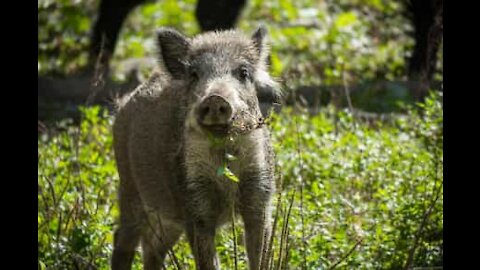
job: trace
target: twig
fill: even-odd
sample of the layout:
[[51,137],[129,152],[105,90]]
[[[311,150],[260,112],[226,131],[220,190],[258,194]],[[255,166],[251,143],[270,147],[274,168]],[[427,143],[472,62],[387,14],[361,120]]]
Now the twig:
[[274,269],[277,270],[281,269],[279,268],[281,264],[282,258],[283,244],[283,240],[284,242],[283,236],[285,232],[285,224],[287,210],[286,212],[286,206],[285,209],[283,211],[283,219],[284,223],[283,224],[281,233],[280,237],[280,241],[278,259]]
[[38,121],[38,132],[41,133],[46,133],[48,130],[45,124],[43,123],[39,120]]
[[[94,68],[94,73],[90,83],[90,93],[87,97],[86,101],[86,105],[88,105],[92,103],[97,93],[104,88],[105,84],[104,74],[105,68],[105,64],[101,62],[103,58],[105,53],[104,46],[105,48],[105,35],[102,35],[102,40],[99,54],[97,57]],[[106,64],[108,65],[108,60]]]
[[288,239],[289,239],[290,233],[289,235],[290,230],[291,229],[287,228],[286,236],[285,253],[285,258],[283,262],[283,268],[281,269],[287,269],[288,257],[289,257],[290,243]]
[[422,221],[420,224],[414,237],[414,243],[411,248],[408,255],[407,260],[403,269],[408,270],[411,266],[413,263],[415,253],[418,246],[419,240],[421,239],[421,235],[428,219],[428,218],[432,212],[437,201],[440,196],[443,185],[443,180],[436,191],[436,192],[435,196],[430,205],[425,211],[423,215]]
[[[167,252],[168,255],[173,262],[177,270],[181,270],[181,268],[177,258],[172,248],[169,248],[169,249]],[[162,231],[163,235],[166,235],[166,233],[163,226],[160,218],[157,212],[156,218],[157,216],[159,226],[161,231]],[[160,242],[161,244],[163,241],[160,237],[156,232],[157,231],[153,230],[155,235]],[[148,221],[151,227],[153,225]],[[147,220],[149,220],[148,217]]]
[[[42,202],[44,207],[41,207],[44,209],[45,215],[45,219],[43,223],[38,227],[38,231],[39,230],[46,224],[50,222],[51,217],[52,213],[51,215],[52,210],[50,208],[50,204],[49,206],[48,200],[45,193],[42,188],[39,192],[41,195],[42,200],[41,201]],[[39,201],[39,205],[40,207],[40,199]]]
[[350,96],[350,91],[348,83],[346,78],[344,64],[342,64],[342,80],[345,92],[345,94],[349,108],[350,111],[354,118],[355,120],[355,113],[353,109],[353,107]]
[[267,256],[268,258],[268,262],[266,266],[266,269],[270,269],[271,270],[273,267],[273,251],[272,253],[273,248],[273,244],[276,231],[277,223],[278,221],[279,211],[281,204],[282,194],[280,191],[277,201],[277,206],[276,210],[273,224],[272,229],[271,237],[269,245],[269,248]]
[[57,248],[61,247],[60,246],[60,237],[62,230],[62,220],[63,218],[62,211],[58,211],[58,220],[57,229],[56,240]]
[[232,229],[233,239],[234,257],[234,269],[237,270],[238,270],[237,253],[237,243],[236,234],[235,217],[235,206],[233,206],[232,213]]
[[48,184],[50,192],[52,195],[52,197],[54,209],[55,210],[58,205],[57,206],[57,201],[55,191],[53,185],[50,180],[45,174],[44,177],[44,178]]
[[[157,231],[151,222],[149,215],[147,212],[147,216],[146,220],[148,225],[152,231],[153,232],[153,236],[158,240],[160,244],[164,244],[164,242],[160,235],[158,235]],[[172,249],[170,248],[167,252],[168,255],[173,262],[177,270],[179,270],[181,269],[178,261]],[[162,225],[160,217],[157,215],[155,215],[158,221],[158,225],[159,225],[161,232],[162,230],[163,235],[165,235],[165,232]]]
[[360,238],[355,244],[343,257],[338,260],[332,265],[327,269],[330,270],[335,269],[338,265],[349,257],[358,246],[362,243],[363,239],[364,238]]
[[303,209],[304,197],[303,199],[304,180],[301,173],[303,170],[304,166],[303,162],[303,158],[301,154],[300,145],[301,144],[300,139],[298,124],[298,116],[295,117],[295,122],[297,138],[297,143],[296,148],[297,152],[297,156],[299,160],[300,170],[300,175],[299,173],[300,181],[300,212],[302,228],[302,260],[303,258],[302,266],[302,270],[306,270],[306,251],[305,230],[305,225],[304,220]]
[[294,189],[292,193],[291,198],[290,204],[288,209],[289,210],[284,212],[284,218],[283,216],[284,223],[282,229],[282,231],[280,241],[279,254],[277,262],[275,269],[278,270],[279,270],[282,262],[282,256],[283,244],[288,226],[288,223],[292,207],[294,202],[296,190]]
[[[103,236],[97,247],[100,250],[97,250],[97,254],[100,253],[101,255],[101,250],[103,247],[106,239],[106,235],[103,235]],[[93,265],[94,263],[95,258],[92,253],[92,255],[89,261],[89,264]]]

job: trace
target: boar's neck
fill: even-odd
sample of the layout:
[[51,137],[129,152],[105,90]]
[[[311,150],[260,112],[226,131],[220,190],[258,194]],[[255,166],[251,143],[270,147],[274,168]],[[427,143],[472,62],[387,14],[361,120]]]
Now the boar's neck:
[[[250,171],[255,171],[262,170],[266,167],[265,160],[267,160],[267,147],[269,143],[267,131],[265,128],[259,128],[247,134],[234,137],[232,142],[227,137],[224,144],[214,143],[202,134],[185,132],[185,138],[184,153],[187,181],[192,180],[199,177],[206,178],[221,182],[226,180],[231,181],[223,176],[217,174],[218,168],[227,165],[234,174],[239,177]],[[225,158],[228,153],[234,160]]]

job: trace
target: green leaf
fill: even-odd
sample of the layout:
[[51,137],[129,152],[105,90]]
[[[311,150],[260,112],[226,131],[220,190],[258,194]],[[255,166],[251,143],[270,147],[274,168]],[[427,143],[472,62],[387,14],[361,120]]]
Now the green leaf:
[[217,176],[219,176],[223,175],[234,182],[239,182],[239,180],[237,176],[228,168],[226,164],[225,165],[218,168],[217,171]]
[[225,167],[222,166],[218,168],[217,171],[217,176],[221,176],[224,175],[225,171]]
[[46,270],[46,266],[40,259],[39,262],[40,270]]
[[231,172],[229,168],[227,167],[225,167],[224,170],[224,174],[226,177],[234,182],[239,182],[239,180],[237,176]]
[[282,73],[283,69],[283,65],[281,61],[276,53],[272,53],[271,56],[271,62],[272,74],[276,76],[278,76]]
[[237,157],[234,156],[228,153],[227,154],[226,152],[225,157],[228,161],[232,161],[237,160]]
[[343,28],[351,25],[357,21],[357,19],[356,15],[352,12],[345,12],[347,13],[343,13],[336,18],[335,25],[339,28]]

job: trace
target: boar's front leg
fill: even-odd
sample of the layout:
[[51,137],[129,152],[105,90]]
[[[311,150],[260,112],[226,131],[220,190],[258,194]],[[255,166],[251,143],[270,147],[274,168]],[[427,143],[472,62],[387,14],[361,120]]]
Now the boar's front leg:
[[212,180],[203,178],[191,182],[187,191],[189,195],[187,200],[186,231],[189,242],[195,258],[196,266],[198,270],[212,270],[219,269],[219,262],[216,254],[215,245],[216,222],[218,215],[218,206],[215,202],[219,192],[210,184]]
[[197,221],[187,225],[187,233],[191,248],[193,252],[195,259],[196,265],[198,270],[212,270],[219,269],[218,260],[216,257],[215,244],[214,245],[215,232],[215,228],[212,226],[203,224],[199,221]]
[[271,229],[270,217],[271,213],[271,198],[274,188],[271,180],[264,176],[255,175],[241,179],[240,186],[239,210],[244,222],[245,228],[245,239],[249,265],[250,270],[266,269],[267,265],[266,250],[270,239]]

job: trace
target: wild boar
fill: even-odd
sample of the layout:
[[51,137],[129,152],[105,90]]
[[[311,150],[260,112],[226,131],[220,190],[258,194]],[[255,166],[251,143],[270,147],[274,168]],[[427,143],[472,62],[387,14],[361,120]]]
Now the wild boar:
[[[269,74],[267,68],[268,48],[266,42],[266,28],[260,27],[251,37],[233,30],[204,33],[192,38],[187,37],[173,29],[161,28],[156,33],[159,61],[159,67],[147,81],[130,94],[119,100],[117,113],[113,128],[114,148],[120,178],[119,195],[120,216],[119,225],[114,234],[113,269],[130,269],[137,245],[141,241],[144,269],[158,269],[163,265],[164,257],[185,231],[198,269],[219,269],[214,240],[217,228],[232,219],[233,212],[241,215],[245,229],[245,242],[248,258],[249,269],[263,269],[271,228],[271,198],[275,191],[274,174],[274,158],[268,129],[263,123],[268,110],[280,95],[279,86]],[[266,97],[260,106],[259,97]]]

